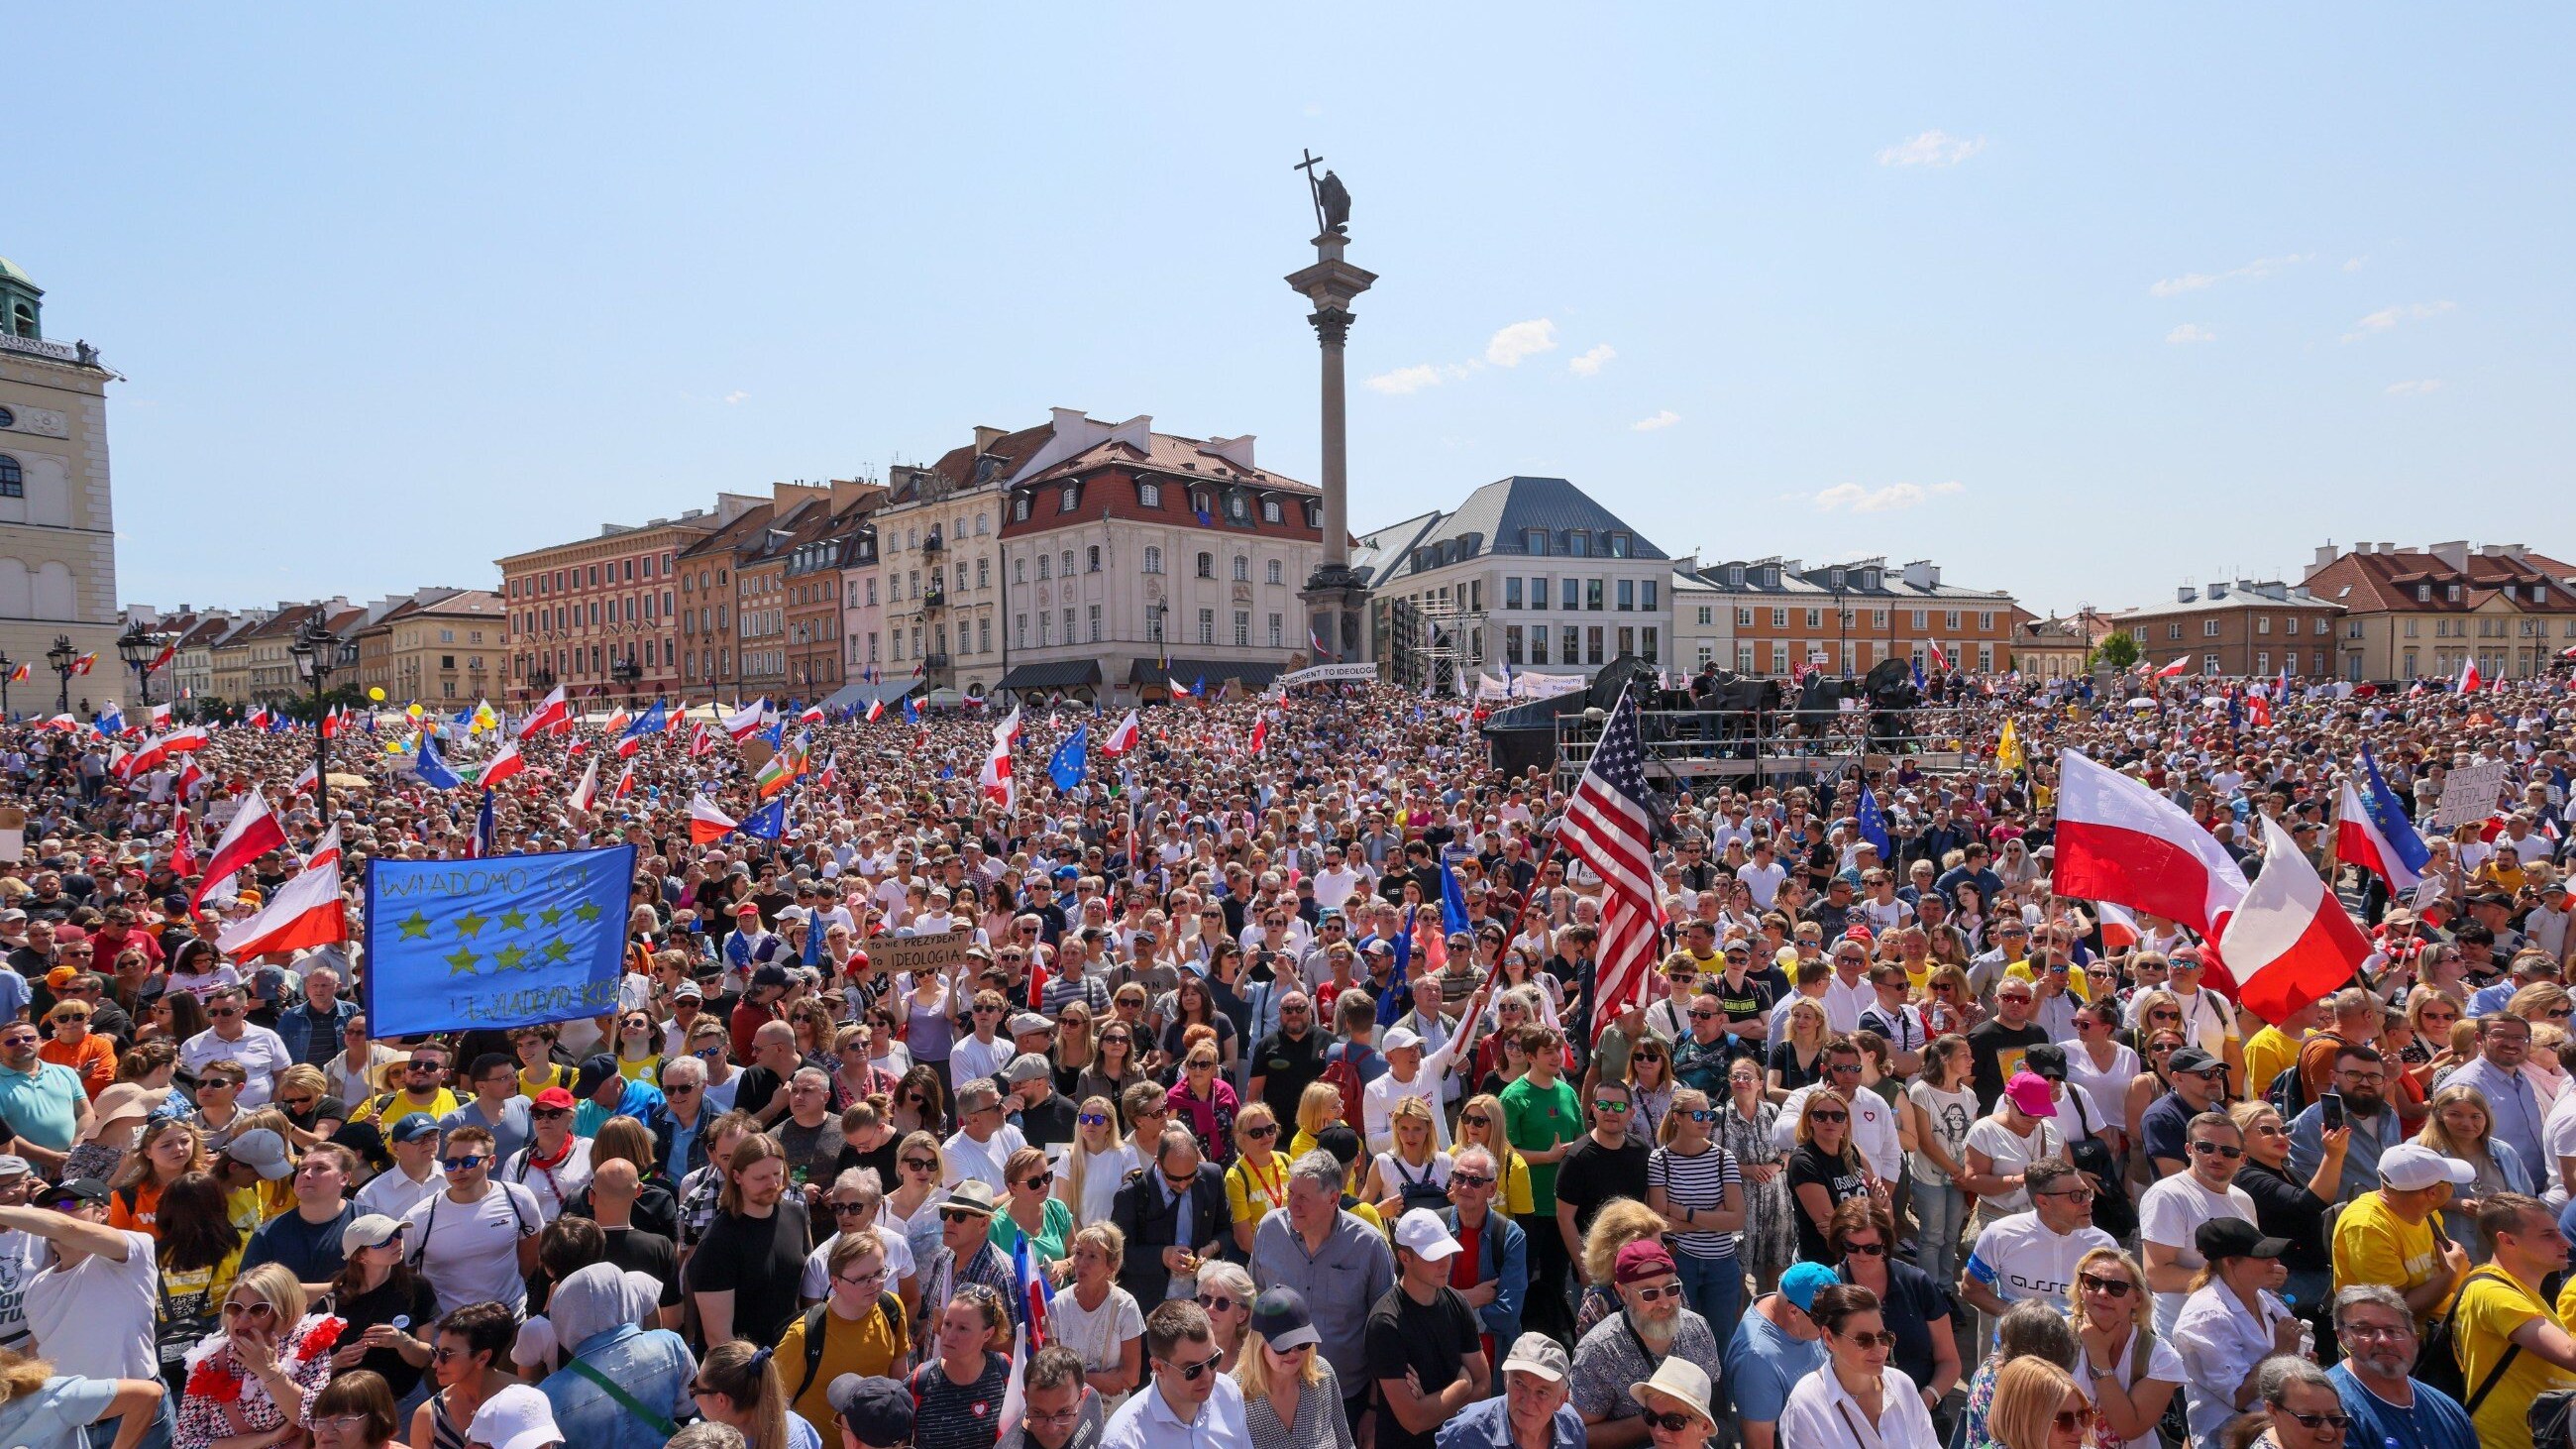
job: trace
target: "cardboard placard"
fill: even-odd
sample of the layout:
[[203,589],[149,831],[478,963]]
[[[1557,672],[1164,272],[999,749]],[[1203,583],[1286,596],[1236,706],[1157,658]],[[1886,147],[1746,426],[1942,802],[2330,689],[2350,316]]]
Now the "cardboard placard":
[[973,931],[965,929],[908,936],[880,936],[866,943],[871,966],[881,973],[919,973],[926,970],[944,971],[962,960],[965,951],[973,942]]
[[2447,831],[2464,824],[2482,823],[2497,811],[2499,798],[2508,778],[2509,761],[2490,761],[2449,770],[2445,776],[2434,826]]

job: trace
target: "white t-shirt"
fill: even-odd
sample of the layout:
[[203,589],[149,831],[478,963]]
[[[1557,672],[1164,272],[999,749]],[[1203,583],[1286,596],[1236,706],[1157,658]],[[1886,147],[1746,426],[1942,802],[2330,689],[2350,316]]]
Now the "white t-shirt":
[[[1953,1162],[1964,1164],[1964,1153],[1968,1132],[1977,1119],[1977,1100],[1972,1086],[1945,1093],[1918,1079],[1907,1088],[1907,1098],[1920,1109]],[[1913,1180],[1930,1185],[1947,1185],[1951,1179],[1919,1152],[1907,1154]]]
[[11,1347],[24,1353],[32,1347],[22,1340],[29,1331],[26,1319],[26,1288],[42,1267],[50,1250],[45,1240],[20,1230],[0,1230],[0,1347]]
[[1736,869],[1736,878],[1749,887],[1757,909],[1770,910],[1777,892],[1787,873],[1785,868],[1775,859],[1767,866],[1750,861]]
[[[2177,1394],[2188,1380],[2187,1371],[2179,1355],[2163,1337],[2157,1336],[2149,1346],[2145,1377],[2177,1385]],[[2134,1342],[2123,1346],[2114,1363],[2112,1377],[2125,1391],[2134,1387],[2133,1361]],[[2125,1442],[2120,1449],[2159,1449],[2160,1439],[2152,1427],[2148,1432]],[[2090,1365],[2082,1365],[2074,1376],[2076,1388],[2092,1402]]]
[[[903,1232],[886,1226],[880,1209],[880,1221],[871,1229],[884,1247],[885,1291],[894,1291],[902,1280],[914,1276],[917,1270],[916,1259]],[[809,1254],[802,1275],[800,1294],[806,1300],[820,1300],[828,1294],[830,1282],[829,1257],[840,1236],[837,1232],[826,1239]]]
[[2063,1237],[2048,1230],[2034,1211],[2013,1214],[1991,1223],[1976,1235],[1964,1274],[1982,1283],[2009,1304],[2034,1297],[2055,1304],[2064,1304],[2078,1261],[2094,1248],[2117,1248],[2110,1235],[2086,1223]]
[[1364,886],[1366,877],[1346,865],[1339,868],[1328,867],[1314,875],[1314,898],[1319,909],[1332,910],[1340,908],[1350,897]]
[[[2139,1203],[2140,1242],[2165,1245],[2176,1249],[2175,1263],[2194,1270],[2205,1264],[2195,1245],[2196,1229],[2204,1222],[2229,1215],[2254,1224],[2257,1220],[2254,1202],[2244,1190],[2231,1185],[2223,1195],[2207,1191],[2189,1172],[2156,1181],[2143,1195]],[[2159,1338],[2169,1336],[2188,1294],[2159,1292],[2154,1295],[2155,1330]]]
[[525,1187],[538,1204],[543,1220],[549,1224],[561,1215],[567,1203],[580,1195],[592,1178],[590,1138],[573,1137],[566,1160],[549,1169],[532,1165],[533,1143],[513,1156],[499,1175],[504,1182]]
[[54,1364],[57,1372],[93,1378],[153,1379],[159,1374],[155,1338],[159,1275],[153,1239],[141,1232],[125,1231],[127,1253],[123,1262],[95,1254],[68,1268],[57,1262],[39,1271],[28,1286],[25,1299],[27,1323],[41,1355]]
[[2568,1196],[2560,1173],[2559,1158],[2576,1157],[2576,1091],[2562,1092],[2550,1108],[2543,1125],[2543,1147],[2549,1161],[2531,1166],[2532,1175],[2546,1184],[2544,1199],[2553,1211],[2564,1207]]
[[425,1200],[407,1213],[408,1241],[415,1244],[412,1260],[432,1286],[442,1315],[473,1302],[497,1301],[517,1312],[525,1309],[526,1291],[514,1247],[519,1238],[542,1231],[542,1213],[533,1193],[516,1183],[492,1182],[479,1202],[468,1207],[443,1194]]
[[2108,1069],[2096,1069],[2089,1054],[2078,1040],[2059,1042],[2067,1057],[2067,1080],[2070,1088],[2079,1087],[2091,1094],[2091,1105],[2107,1108],[2113,1104],[2125,1104],[2126,1091],[2142,1069],[2139,1060],[2131,1047],[2115,1043],[2112,1064]]
[[[2016,1176],[2033,1162],[2064,1156],[2065,1135],[2053,1121],[2041,1120],[2027,1137],[2019,1136],[1993,1116],[1978,1119],[1969,1129],[1964,1146],[1987,1155],[1995,1176]],[[1978,1211],[1992,1219],[2015,1213],[2027,1213],[2031,1206],[2026,1189],[2017,1188],[2010,1193],[1980,1198]]]
[[433,1162],[429,1178],[423,1183],[414,1183],[398,1166],[379,1174],[359,1189],[353,1198],[361,1215],[376,1214],[399,1219],[406,1217],[413,1208],[430,1197],[447,1191],[444,1170]]
[[237,1097],[239,1109],[249,1112],[270,1103],[275,1078],[295,1061],[276,1032],[254,1025],[245,1025],[241,1038],[226,1042],[211,1027],[185,1040],[180,1052],[181,1069],[193,1075],[213,1062],[228,1059],[241,1064],[248,1076]]
[[980,1146],[962,1130],[950,1136],[943,1145],[944,1185],[952,1188],[967,1178],[981,1179],[991,1185],[998,1195],[1007,1192],[1005,1169],[1010,1157],[1027,1145],[1019,1128],[1004,1123]]
[[1058,1290],[1047,1313],[1053,1341],[1081,1355],[1087,1371],[1113,1370],[1119,1363],[1123,1344],[1144,1334],[1143,1316],[1137,1301],[1124,1289],[1113,1283],[1107,1296],[1097,1309],[1086,1311],[1079,1304],[1072,1288]]

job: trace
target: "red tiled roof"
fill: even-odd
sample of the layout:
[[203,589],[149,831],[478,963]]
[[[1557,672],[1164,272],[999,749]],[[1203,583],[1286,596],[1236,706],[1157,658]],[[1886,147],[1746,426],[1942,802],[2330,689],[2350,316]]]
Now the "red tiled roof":
[[[2496,597],[2505,584],[2517,585],[2516,609],[2576,614],[2576,594],[2567,584],[2576,567],[2530,552],[2520,558],[2472,552],[2463,570],[2426,551],[2390,553],[2346,553],[2309,573],[2305,582],[2314,595],[2344,604],[2354,612],[2472,612]],[[2416,598],[2417,585],[2431,585],[2430,599]],[[2537,601],[2532,598],[2528,585],[2546,585]],[[2461,585],[2458,599],[2447,596],[2452,584]]]

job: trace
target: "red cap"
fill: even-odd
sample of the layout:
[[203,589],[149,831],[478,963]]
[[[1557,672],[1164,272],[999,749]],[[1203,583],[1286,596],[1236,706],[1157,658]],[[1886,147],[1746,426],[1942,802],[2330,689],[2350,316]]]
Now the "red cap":
[[1613,1277],[1616,1284],[1626,1284],[1676,1274],[1677,1268],[1673,1258],[1659,1241],[1650,1238],[1631,1242],[1620,1249],[1615,1260]]
[[571,1091],[560,1086],[553,1086],[540,1091],[533,1100],[533,1106],[540,1108],[569,1110],[577,1106]]

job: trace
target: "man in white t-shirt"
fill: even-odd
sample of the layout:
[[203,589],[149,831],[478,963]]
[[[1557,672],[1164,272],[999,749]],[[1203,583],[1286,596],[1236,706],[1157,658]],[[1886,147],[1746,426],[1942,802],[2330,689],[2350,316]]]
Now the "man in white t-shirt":
[[1770,841],[1766,837],[1754,843],[1751,860],[1736,870],[1737,879],[1748,886],[1758,910],[1768,911],[1787,872],[1777,861]]
[[2069,1163],[2055,1159],[2032,1163],[2023,1174],[2034,1208],[1993,1221],[1977,1234],[1963,1272],[1963,1296],[1991,1320],[2026,1298],[2064,1304],[2077,1261],[2096,1248],[2117,1248],[2114,1239],[2091,1223],[2092,1190]]
[[1320,911],[1338,910],[1355,893],[1365,887],[1366,877],[1363,872],[1350,868],[1346,861],[1344,851],[1338,846],[1327,846],[1324,856],[1325,865],[1313,877],[1315,902]]
[[2139,1204],[2141,1256],[2149,1289],[2154,1295],[2155,1332],[2160,1339],[2169,1338],[2190,1290],[2189,1281],[2204,1264],[2193,1242],[2200,1224],[2222,1217],[2236,1217],[2250,1224],[2258,1220],[2251,1195],[2231,1184],[2243,1162],[2241,1133],[2224,1114],[2212,1112],[2194,1117],[2185,1129],[2189,1164],[2184,1173],[2159,1179],[2146,1191]]
[[883,1245],[887,1288],[900,1288],[908,1306],[917,1298],[917,1261],[904,1234],[882,1223],[879,1210],[883,1199],[882,1187],[870,1169],[852,1168],[843,1170],[832,1182],[823,1206],[839,1229],[816,1245],[806,1260],[800,1293],[809,1302],[827,1296],[830,1284],[829,1257],[836,1243],[848,1233],[872,1232]]
[[1008,1124],[997,1086],[988,1075],[961,1080],[956,1094],[960,1128],[942,1144],[944,1184],[951,1187],[971,1177],[986,1182],[998,1195],[1007,1191],[1006,1166],[1011,1156],[1027,1144],[1021,1130]]
[[155,1340],[159,1279],[153,1240],[144,1233],[107,1227],[108,1188],[95,1178],[84,1178],[37,1190],[37,1206],[0,1208],[0,1226],[28,1233],[50,1245],[49,1260],[26,1287],[25,1310],[34,1353],[53,1363],[56,1373],[103,1379],[154,1379],[159,1373]]
[[[23,1354],[32,1352],[25,1315],[25,1288],[44,1264],[47,1248],[44,1240],[19,1228],[0,1227],[0,1346]],[[32,1188],[42,1185],[28,1161],[17,1154],[0,1155],[0,1208],[22,1206]]]
[[525,1275],[535,1268],[538,1235],[544,1226],[536,1197],[524,1186],[493,1181],[497,1153],[490,1132],[470,1124],[448,1132],[441,1164],[447,1175],[448,1191],[419,1203],[405,1217],[413,1267],[430,1283],[442,1314],[474,1302],[496,1301],[519,1313],[526,1303]]

